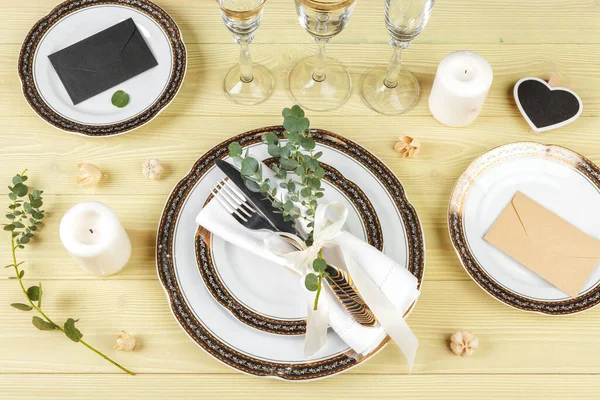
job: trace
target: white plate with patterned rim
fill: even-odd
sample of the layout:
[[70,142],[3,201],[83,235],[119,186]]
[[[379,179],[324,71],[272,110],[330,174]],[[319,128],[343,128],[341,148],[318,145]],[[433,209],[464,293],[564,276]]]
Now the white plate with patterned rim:
[[593,163],[581,155],[563,147],[532,142],[519,142],[498,147],[477,158],[462,175],[457,182],[450,200],[448,216],[450,236],[456,251],[465,269],[478,285],[495,298],[509,306],[523,310],[552,315],[572,314],[586,310],[600,303],[600,268],[596,268],[576,298],[572,298],[482,238],[518,190],[522,192],[576,227],[600,240],[600,169]]
[[[213,165],[216,158],[227,159],[229,142],[237,141],[259,159],[269,158],[265,145],[261,144],[263,134],[270,132],[282,135],[283,127],[268,127],[239,135],[216,146],[198,160],[188,175],[177,184],[166,203],[157,233],[157,270],[175,317],[190,338],[213,357],[235,369],[245,373],[288,380],[311,380],[340,373],[367,360],[388,342],[386,337],[370,355],[357,359],[347,345],[330,329],[326,346],[309,361],[304,356],[304,335],[276,335],[252,327],[239,321],[231,312],[216,301],[200,275],[196,261],[194,242],[197,229],[195,218],[206,202],[215,184],[223,178],[223,174]],[[377,158],[356,143],[327,131],[312,130],[317,146],[316,151],[324,151],[321,161],[334,167],[363,190],[373,206],[381,222],[385,253],[416,276],[421,287],[424,270],[424,240],[421,226],[415,210],[406,197],[398,178]],[[281,266],[272,266],[273,270],[281,270]]]

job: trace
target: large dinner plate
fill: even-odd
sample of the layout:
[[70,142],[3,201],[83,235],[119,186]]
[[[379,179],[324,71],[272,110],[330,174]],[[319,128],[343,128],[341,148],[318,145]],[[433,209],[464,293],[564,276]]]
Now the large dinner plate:
[[[24,96],[31,107],[41,118],[56,128],[67,132],[96,137],[116,135],[131,131],[147,123],[162,111],[176,96],[184,80],[187,60],[186,49],[179,29],[174,21],[163,9],[148,0],[69,0],[59,5],[32,27],[23,44],[19,59],[18,70]],[[155,67],[83,102],[74,105],[49,60],[49,55],[116,24],[131,17],[159,64]],[[118,108],[111,104],[111,96],[119,88],[130,95],[131,101],[126,107]]]
[[486,153],[474,161],[457,181],[450,200],[448,219],[450,235],[456,251],[465,269],[478,285],[495,298],[508,305],[522,310],[552,315],[572,314],[586,310],[600,303],[600,267],[595,270],[576,298],[572,298],[483,239],[485,234],[518,190],[520,191],[581,230],[600,240],[600,169],[583,156],[563,147],[530,142],[520,142],[499,147]]
[[[242,322],[215,300],[201,277],[195,257],[196,217],[205,203],[212,189],[224,176],[214,165],[214,159],[228,159],[228,145],[236,140],[255,157],[262,160],[269,157],[261,137],[269,131],[282,135],[283,127],[268,127],[239,135],[216,146],[199,159],[188,174],[176,185],[168,199],[160,221],[157,236],[157,271],[168,298],[174,316],[190,338],[213,357],[231,367],[248,374],[291,380],[307,380],[321,378],[342,372],[367,360],[387,343],[387,338],[369,355],[357,358],[353,351],[330,329],[325,347],[308,361],[304,356],[304,335],[275,335],[252,327]],[[319,151],[323,151],[322,162],[333,167],[359,187],[370,201],[381,223],[385,253],[413,274],[421,286],[424,270],[424,240],[419,219],[414,208],[407,199],[399,179],[376,157],[356,143],[327,131],[312,130]],[[283,271],[283,267],[271,266],[270,271]]]

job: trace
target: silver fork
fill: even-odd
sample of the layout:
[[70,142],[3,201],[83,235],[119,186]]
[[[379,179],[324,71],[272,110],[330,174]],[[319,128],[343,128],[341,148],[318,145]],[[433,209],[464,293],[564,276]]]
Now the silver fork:
[[[213,190],[214,196],[225,209],[229,213],[241,224],[247,228],[253,230],[263,230],[278,231],[247,199],[230,181],[226,180],[218,183]],[[345,271],[328,264],[326,270],[329,275],[327,280],[333,292],[340,301],[344,307],[355,320],[362,325],[367,326],[374,326],[377,322],[375,316],[357,291],[349,274]]]

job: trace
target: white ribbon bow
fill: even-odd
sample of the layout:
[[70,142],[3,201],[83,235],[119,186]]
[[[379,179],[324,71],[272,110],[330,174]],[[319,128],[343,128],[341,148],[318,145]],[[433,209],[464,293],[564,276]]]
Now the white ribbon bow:
[[[283,232],[278,232],[274,234],[290,239],[298,250],[282,253],[276,250],[270,243],[270,237],[265,238],[265,245],[266,249],[284,258],[290,267],[300,274],[303,286],[306,275],[313,271],[312,265],[322,248],[339,246],[334,239],[340,234],[348,216],[348,211],[345,205],[339,202],[318,204],[314,220],[313,243],[310,247],[298,236]],[[354,260],[350,259],[344,255],[344,261],[357,289],[385,331],[400,348],[408,362],[410,371],[414,363],[418,346],[418,341],[403,317],[406,310],[400,310],[395,307],[377,285]],[[316,353],[326,342],[329,319],[327,296],[322,296],[319,302],[318,309],[314,311],[314,293],[307,291],[308,310],[305,343],[305,356],[309,357]],[[326,284],[323,290],[328,289]]]

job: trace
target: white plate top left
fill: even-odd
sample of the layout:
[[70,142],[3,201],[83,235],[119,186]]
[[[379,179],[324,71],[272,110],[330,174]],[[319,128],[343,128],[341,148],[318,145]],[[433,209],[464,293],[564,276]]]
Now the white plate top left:
[[[97,5],[69,14],[51,28],[42,38],[34,56],[33,71],[34,82],[40,94],[47,104],[58,114],[69,120],[88,125],[107,125],[122,122],[143,112],[156,102],[166,88],[173,69],[173,54],[170,42],[166,34],[152,18],[132,8],[116,5]],[[48,58],[49,55],[110,27],[131,17],[158,62],[157,66],[77,105],[73,104]],[[125,108],[118,108],[111,104],[112,94],[117,90],[122,90],[130,95],[130,102]]]

